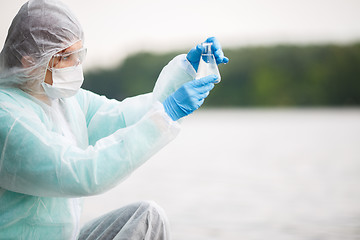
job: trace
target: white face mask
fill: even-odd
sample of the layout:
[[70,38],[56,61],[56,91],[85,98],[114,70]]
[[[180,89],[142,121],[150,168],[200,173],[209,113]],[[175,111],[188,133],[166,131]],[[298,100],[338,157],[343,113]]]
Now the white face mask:
[[81,63],[78,65],[73,67],[61,68],[51,68],[53,84],[51,85],[44,82],[43,81],[42,85],[48,97],[55,99],[61,98],[65,98],[73,96],[77,93],[83,83],[84,79],[83,71]]

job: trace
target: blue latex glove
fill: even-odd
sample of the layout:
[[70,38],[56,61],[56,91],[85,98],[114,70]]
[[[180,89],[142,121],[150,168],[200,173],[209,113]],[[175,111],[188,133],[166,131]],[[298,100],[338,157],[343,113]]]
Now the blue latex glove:
[[[225,63],[225,64],[229,62],[229,58],[225,57],[220,44],[216,38],[214,37],[209,37],[205,42],[213,43],[212,47],[212,51],[214,54],[217,64]],[[187,59],[191,64],[195,70],[196,71],[197,71],[202,51],[203,51],[203,46],[199,43],[197,46],[190,50],[188,54],[187,55]]]
[[188,82],[184,84],[176,91],[167,98],[163,103],[166,113],[175,121],[191,113],[197,109],[203,104],[204,100],[209,94],[210,90],[214,89],[214,83],[218,77],[214,75],[211,75],[206,77]]

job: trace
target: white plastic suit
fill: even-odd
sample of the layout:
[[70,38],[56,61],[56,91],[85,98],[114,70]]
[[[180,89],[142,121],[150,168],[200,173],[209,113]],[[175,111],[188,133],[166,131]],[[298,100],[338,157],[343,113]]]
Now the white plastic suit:
[[165,112],[161,103],[165,98],[182,84],[193,79],[195,73],[183,54],[178,56],[163,69],[155,86],[154,92],[127,99],[121,102],[103,97],[82,89],[73,97],[61,99],[49,105],[39,100],[38,96],[45,93],[41,87],[48,63],[53,55],[80,40],[84,42],[81,26],[71,12],[61,2],[54,0],[31,0],[24,4],[12,22],[5,44],[0,56],[0,239],[75,239],[79,229],[79,220],[81,205],[79,197],[99,194],[112,188],[175,137],[179,130],[179,124],[171,120]]

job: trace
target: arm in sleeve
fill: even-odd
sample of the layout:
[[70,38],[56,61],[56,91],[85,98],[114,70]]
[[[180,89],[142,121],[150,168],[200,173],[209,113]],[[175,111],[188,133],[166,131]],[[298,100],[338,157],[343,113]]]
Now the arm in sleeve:
[[194,69],[190,63],[186,58],[186,54],[181,54],[169,62],[163,69],[160,74],[153,90],[153,95],[154,101],[158,101],[162,102],[170,95],[174,92],[183,84],[194,79],[195,79],[196,73]]
[[136,124],[126,128],[118,130],[107,137],[100,139],[96,144],[85,149],[81,149],[69,143],[62,135],[49,131],[36,114],[30,114],[22,109],[7,104],[0,107],[0,187],[15,192],[31,195],[57,197],[74,197],[98,194],[112,188],[175,137],[178,131],[177,123],[172,121],[167,115],[160,103],[139,120]]
[[154,107],[154,102],[152,102],[152,93],[140,95],[134,97],[128,98],[121,102],[114,99],[109,99],[104,96],[100,96],[89,91],[84,90],[80,90],[76,97],[81,109],[84,113],[88,130],[89,142],[92,145],[102,138],[112,134],[119,129],[128,127],[136,123],[149,111]]
[[[155,102],[162,102],[172,93],[176,90],[184,83],[193,80],[195,77],[195,71],[192,66],[187,60],[185,53],[176,57],[164,67],[159,76],[152,93],[150,93],[128,98],[121,102],[113,99],[111,100],[93,93],[82,89],[77,96],[78,101],[85,114],[88,130],[90,144],[94,145],[96,141],[113,133],[120,128],[131,126],[141,119],[152,107]],[[99,128],[99,126],[106,126],[106,128]]]

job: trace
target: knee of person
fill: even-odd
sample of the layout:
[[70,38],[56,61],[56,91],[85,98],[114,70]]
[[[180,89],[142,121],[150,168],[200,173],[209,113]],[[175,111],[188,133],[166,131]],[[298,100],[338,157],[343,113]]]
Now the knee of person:
[[159,215],[161,219],[166,219],[166,215],[164,209],[158,205],[158,204],[153,201],[142,201],[140,204],[143,209],[152,214]]

